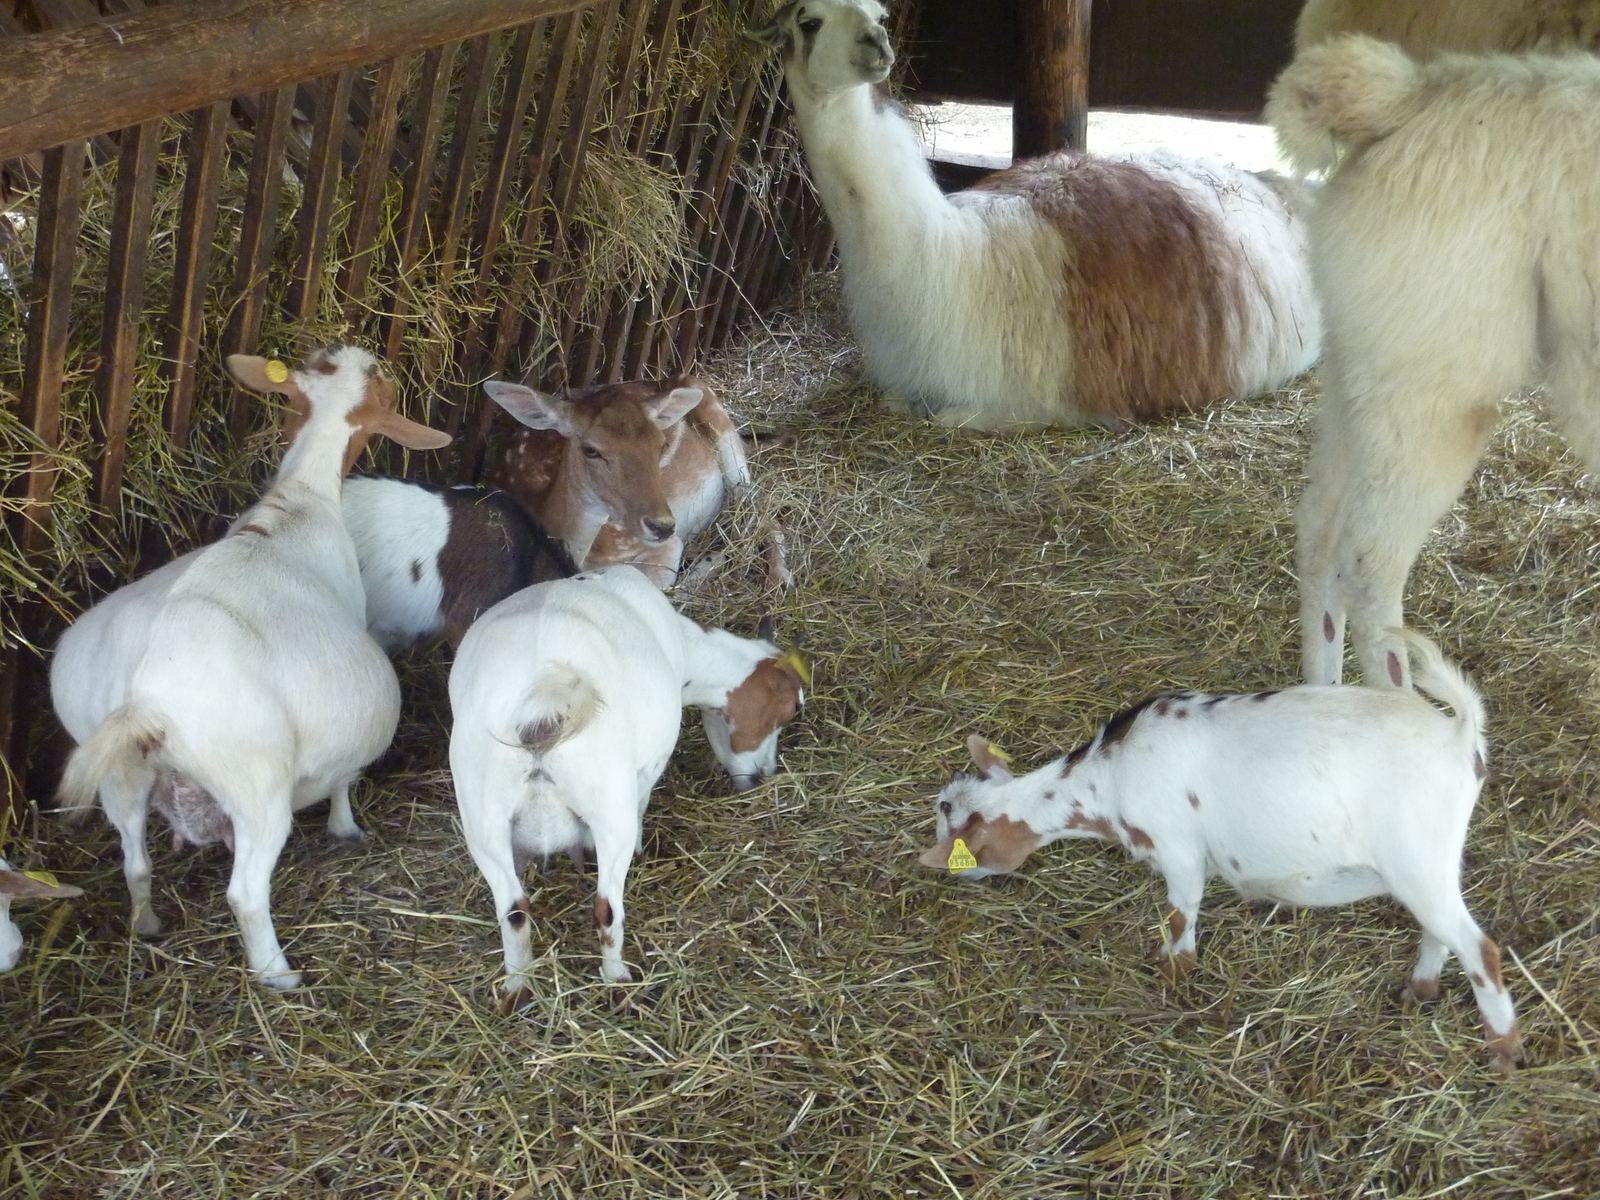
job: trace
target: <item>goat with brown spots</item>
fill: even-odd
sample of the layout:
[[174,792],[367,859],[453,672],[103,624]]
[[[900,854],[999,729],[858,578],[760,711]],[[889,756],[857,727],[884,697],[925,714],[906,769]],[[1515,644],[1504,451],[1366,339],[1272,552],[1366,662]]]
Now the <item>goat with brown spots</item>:
[[1309,685],[1233,698],[1185,694],[1142,704],[1112,719],[1083,750],[1017,778],[985,738],[968,739],[980,777],[958,775],[936,799],[937,843],[919,861],[972,879],[1014,870],[1037,848],[1063,838],[1090,837],[1117,843],[1164,875],[1168,899],[1162,970],[1174,979],[1195,968],[1198,909],[1207,878],[1219,875],[1244,896],[1295,905],[1338,905],[1377,895],[1393,895],[1423,926],[1422,950],[1406,990],[1417,1001],[1437,996],[1439,971],[1452,951],[1466,970],[1486,1026],[1488,1054],[1497,1070],[1510,1071],[1521,1050],[1514,1007],[1500,974],[1498,951],[1473,920],[1461,897],[1460,866],[1468,825],[1482,781],[1483,708],[1472,684],[1424,638],[1403,629],[1395,633],[1415,655],[1418,685],[1453,709],[1450,717],[1413,692]]
[[676,744],[684,705],[701,707],[713,751],[741,788],[775,770],[778,730],[798,713],[809,678],[804,661],[764,638],[749,639],[701,626],[677,613],[662,593],[634,569],[619,565],[522,590],[484,614],[463,637],[451,674],[450,764],[467,845],[491,889],[506,956],[502,1009],[512,1011],[531,998],[532,942],[521,875],[531,858],[594,850],[598,873],[596,919],[601,941],[601,974],[612,983],[632,978],[623,960],[624,885],[632,856],[642,848],[642,819],[653,789]]

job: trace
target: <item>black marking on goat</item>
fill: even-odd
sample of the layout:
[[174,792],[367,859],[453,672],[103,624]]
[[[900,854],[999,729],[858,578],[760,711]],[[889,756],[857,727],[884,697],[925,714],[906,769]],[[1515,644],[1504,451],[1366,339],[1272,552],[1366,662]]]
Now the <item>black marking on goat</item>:
[[409,568],[412,581],[415,584],[420,583],[422,575],[423,564],[421,559],[413,559]]
[[608,899],[604,897],[597,897],[595,902],[594,915],[594,920],[597,928],[605,929],[612,925],[614,918],[614,913]]
[[507,914],[506,919],[513,931],[521,932],[531,920],[531,906],[525,896],[515,901],[511,909]]
[[1252,699],[1258,702],[1264,701],[1280,693],[1281,689],[1272,689],[1252,694]]
[[1232,697],[1226,695],[1210,696],[1204,702],[1206,708],[1210,709]]
[[1336,630],[1334,621],[1330,612],[1325,612],[1323,622],[1323,634],[1326,642],[1332,643],[1335,639],[1336,635]]
[[1187,792],[1187,800],[1191,807],[1196,810],[1200,809],[1201,805],[1201,801],[1197,794],[1193,790]]
[[1094,745],[1093,739],[1076,748],[1067,755],[1060,774],[1062,778],[1066,777],[1076,765],[1084,759]]
[[1163,693],[1142,700],[1114,715],[1101,729],[1098,740],[1102,754],[1126,738],[1138,717],[1148,708],[1165,699],[1167,694]]

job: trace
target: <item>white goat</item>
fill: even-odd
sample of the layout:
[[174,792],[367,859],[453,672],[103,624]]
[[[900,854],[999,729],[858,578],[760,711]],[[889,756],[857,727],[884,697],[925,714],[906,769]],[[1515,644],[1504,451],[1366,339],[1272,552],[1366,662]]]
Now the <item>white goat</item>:
[[1017,779],[987,741],[975,735],[968,743],[983,778],[956,776],[936,801],[938,844],[921,855],[921,863],[974,878],[1015,870],[1034,849],[1064,838],[1085,837],[1120,842],[1134,858],[1151,864],[1167,881],[1163,972],[1174,979],[1195,967],[1196,921],[1206,879],[1219,874],[1243,896],[1297,905],[1336,905],[1387,893],[1404,905],[1424,928],[1420,955],[1405,992],[1410,1001],[1432,1001],[1447,953],[1454,952],[1469,976],[1487,1031],[1487,1050],[1496,1069],[1510,1071],[1521,1047],[1513,1004],[1502,980],[1498,948],[1476,925],[1460,896],[1460,862],[1472,810],[1485,773],[1482,700],[1462,673],[1421,636],[1400,630],[1419,660],[1418,684],[1455,710],[1450,718],[1417,695],[1389,690],[1308,686],[1231,697],[1184,693],[1154,697],[1112,718],[1085,747]]
[[8,972],[18,964],[23,947],[23,936],[9,914],[13,900],[43,898],[71,898],[83,896],[82,890],[74,886],[59,884],[41,873],[29,873],[12,870],[4,858],[0,858],[0,973]]
[[1422,57],[1441,52],[1477,53],[1600,49],[1600,0],[1308,0],[1298,19],[1295,39],[1297,52],[1338,34],[1359,33],[1399,44],[1411,54]]
[[1464,488],[1496,424],[1498,401],[1544,371],[1549,402],[1573,448],[1592,470],[1600,471],[1600,329],[1596,326],[1594,284],[1600,272],[1600,61],[1588,56],[1446,56],[1418,65],[1393,45],[1352,35],[1320,44],[1299,57],[1274,85],[1267,110],[1286,152],[1303,170],[1337,168],[1324,190],[1311,224],[1313,265],[1331,331],[1306,489],[1297,514],[1303,664],[1307,682],[1336,682],[1341,676],[1346,619],[1365,682],[1406,686],[1406,655],[1383,631],[1402,622],[1402,595],[1409,570],[1429,531]]
[[490,887],[502,933],[506,974],[501,1006],[508,1013],[531,998],[531,909],[519,877],[532,856],[594,849],[599,879],[593,916],[602,942],[601,976],[616,983],[632,978],[622,959],[625,879],[632,855],[642,849],[642,820],[651,792],[677,742],[683,705],[700,706],[713,751],[741,788],[775,769],[778,731],[802,705],[808,672],[796,654],[784,654],[765,636],[748,640],[719,629],[704,629],[679,613],[643,575],[629,567],[615,566],[520,591],[478,619],[461,643],[449,680],[453,719],[450,762],[467,845]]
[[561,399],[504,381],[486,381],[484,391],[526,428],[515,430],[486,475],[487,483],[506,492],[568,548],[575,561],[586,569],[626,562],[644,571],[661,588],[676,581],[684,547],[714,520],[728,499],[748,489],[750,473],[744,444],[727,411],[703,380],[679,376],[659,384],[639,381],[592,386]]
[[835,230],[849,312],[871,376],[918,410],[947,424],[984,428],[1138,420],[1272,389],[1311,365],[1319,355],[1319,320],[1304,256],[1301,184],[1159,154],[1115,159],[1061,152],[1017,165],[949,198],[940,193],[906,118],[873,86],[887,77],[893,58],[878,0],[795,0],[750,35],[780,50],[799,129],[814,179]]
[[183,780],[200,812],[180,815],[175,830],[231,840],[235,858],[227,896],[240,925],[249,964],[263,982],[282,989],[299,985],[276,938],[270,911],[271,872],[289,831],[293,811],[332,795],[332,832],[349,816],[347,788],[359,771],[388,745],[398,717],[399,691],[392,667],[363,625],[364,601],[353,548],[338,507],[341,478],[370,435],[381,434],[414,449],[438,448],[450,439],[393,413],[394,391],[369,353],[351,346],[313,352],[300,371],[248,356],[230,356],[228,368],[242,385],[290,397],[289,445],[272,486],[223,540],[199,552],[174,579],[146,627],[146,648],[126,682],[126,697],[73,752],[61,783],[61,800],[68,811],[88,809],[99,796],[121,837],[135,931],[148,935],[161,928],[150,903],[150,867],[143,839],[150,793],[162,779]]

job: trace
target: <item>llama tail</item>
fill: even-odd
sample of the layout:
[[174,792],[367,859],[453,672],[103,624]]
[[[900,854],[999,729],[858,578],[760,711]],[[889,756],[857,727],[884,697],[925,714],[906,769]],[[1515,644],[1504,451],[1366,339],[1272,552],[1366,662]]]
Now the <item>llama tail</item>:
[[544,754],[583,729],[599,713],[603,703],[597,691],[575,668],[566,664],[557,664],[542,675],[529,690],[516,715],[514,736],[510,741],[537,755]]
[[101,784],[109,779],[125,795],[145,795],[154,783],[158,771],[151,761],[166,741],[166,732],[159,717],[131,701],[113,711],[69,757],[57,794],[61,809],[70,817],[79,816],[94,806]]
[[1302,174],[1334,167],[1344,152],[1363,148],[1400,128],[1420,108],[1422,69],[1397,46],[1354,33],[1324,41],[1301,53],[1272,85],[1264,115],[1275,130],[1282,151]]
[[1483,753],[1483,731],[1487,720],[1481,694],[1457,665],[1447,660],[1432,641],[1413,630],[1397,627],[1387,632],[1404,641],[1410,653],[1414,685],[1429,695],[1449,706],[1453,711],[1463,744]]

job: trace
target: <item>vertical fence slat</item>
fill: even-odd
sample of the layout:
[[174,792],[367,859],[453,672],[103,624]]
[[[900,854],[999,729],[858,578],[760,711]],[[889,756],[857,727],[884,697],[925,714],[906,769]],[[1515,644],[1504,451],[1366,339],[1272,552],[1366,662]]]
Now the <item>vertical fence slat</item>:
[[434,232],[440,282],[446,282],[454,275],[470,197],[472,176],[488,105],[490,88],[494,81],[494,63],[499,46],[497,35],[484,35],[470,40],[456,112],[456,119],[451,139],[451,152],[444,178],[442,199]]
[[370,120],[364,134],[354,189],[352,211],[345,238],[345,257],[337,286],[348,307],[347,314],[352,320],[365,298],[376,246],[386,187],[389,178],[405,82],[408,74],[409,55],[387,61],[381,68],[374,88]]
[[231,107],[226,100],[191,112],[181,212],[176,238],[173,291],[168,316],[164,357],[168,383],[164,422],[169,437],[179,447],[187,444],[195,393],[197,369],[202,342],[205,298],[210,272]]
[[[44,152],[23,380],[21,418],[48,452],[59,440],[60,405],[68,339],[71,292],[83,189],[86,143],[77,140]],[[19,513],[18,539],[25,553],[34,553],[46,543],[49,526],[49,506],[56,474],[47,452],[33,453],[21,490],[24,502]]]
[[391,312],[384,332],[385,358],[399,360],[410,311],[412,274],[420,257],[430,204],[438,138],[453,69],[460,47],[459,41],[429,51],[424,55],[423,78],[413,115],[414,138],[411,145],[411,161],[403,186],[402,204],[397,234]]
[[315,316],[330,231],[330,225],[342,164],[342,150],[349,114],[351,96],[358,72],[352,69],[325,76],[316,83],[316,124],[303,196],[297,215],[299,239],[285,308],[292,319],[306,322]]
[[144,305],[145,279],[162,121],[156,120],[122,131],[100,346],[101,361],[96,380],[97,398],[94,432],[101,451],[95,482],[96,503],[109,515],[115,510],[120,492]]
[[[260,96],[245,209],[243,213],[234,288],[236,299],[224,347],[225,353],[247,353],[256,349],[269,281],[268,270],[275,250],[285,152],[296,86],[290,85]],[[243,441],[259,403],[253,395],[236,388],[229,423],[230,436],[235,443]]]

